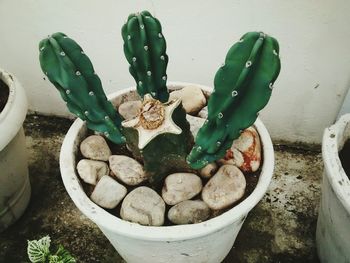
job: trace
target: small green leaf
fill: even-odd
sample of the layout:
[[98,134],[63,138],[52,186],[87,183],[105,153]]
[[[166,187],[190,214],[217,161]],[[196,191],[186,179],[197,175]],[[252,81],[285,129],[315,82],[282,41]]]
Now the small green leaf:
[[[76,261],[72,255],[61,245],[59,245],[59,247],[56,253],[57,257],[58,257],[59,261],[56,262],[58,263],[76,263]],[[55,261],[51,262],[54,263],[54,262]]]
[[47,258],[50,253],[49,249],[50,247],[51,240],[49,236],[45,236],[39,240],[35,240],[29,241],[28,239],[28,244],[27,251],[29,258],[32,263],[45,263]]

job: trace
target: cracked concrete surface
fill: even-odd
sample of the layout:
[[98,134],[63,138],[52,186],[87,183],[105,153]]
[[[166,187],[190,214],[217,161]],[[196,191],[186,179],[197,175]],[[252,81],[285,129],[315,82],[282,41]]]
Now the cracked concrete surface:
[[[65,133],[71,124],[70,120],[58,118],[30,115],[27,119],[25,125],[29,162],[30,178],[32,186],[32,198],[28,208],[20,220],[0,235],[0,262],[8,263],[27,262],[26,247],[28,239],[37,239],[47,234],[51,235],[53,247],[60,243],[64,246],[77,258],[78,262],[90,263],[99,262],[107,263],[111,262],[118,263],[124,262],[98,228],[78,210],[70,199],[64,188],[60,176],[58,161],[60,147]],[[240,263],[291,262],[318,262],[315,245],[315,235],[322,171],[321,152],[300,150],[286,146],[276,146],[275,152],[276,162],[274,177],[268,192],[263,199],[251,212],[245,222],[230,253],[223,263],[236,262]]]

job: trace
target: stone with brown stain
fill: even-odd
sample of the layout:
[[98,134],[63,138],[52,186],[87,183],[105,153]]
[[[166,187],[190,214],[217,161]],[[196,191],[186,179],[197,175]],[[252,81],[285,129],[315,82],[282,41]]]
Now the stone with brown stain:
[[155,226],[159,226],[163,225],[164,221],[165,208],[165,204],[162,198],[155,191],[150,188],[142,186],[135,189],[128,194],[124,199],[121,208],[120,212],[121,218],[125,220],[143,225]]
[[219,160],[219,164],[230,164],[235,165],[239,168],[244,172],[254,172],[258,170],[260,166],[261,160],[261,146],[260,139],[258,133],[254,127],[249,127],[243,131],[239,138],[234,141],[230,149],[228,149],[224,158]]
[[243,174],[236,166],[230,165],[223,165],[217,172],[208,182],[204,187],[202,191],[202,199],[211,209],[216,210],[223,209],[233,204],[243,197],[245,190],[246,186],[246,182],[245,178]]

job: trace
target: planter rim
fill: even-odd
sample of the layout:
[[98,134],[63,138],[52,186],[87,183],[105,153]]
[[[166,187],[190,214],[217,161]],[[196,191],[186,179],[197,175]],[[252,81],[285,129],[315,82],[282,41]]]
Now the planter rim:
[[346,210],[350,215],[350,181],[343,168],[339,156],[339,152],[342,148],[346,140],[350,138],[348,135],[346,139],[343,134],[347,131],[350,135],[350,114],[345,114],[333,125],[325,129],[323,136],[322,147],[322,156],[324,163],[324,167],[326,171],[326,175],[336,195]]
[[[268,132],[263,123],[258,118],[254,125],[258,131],[263,148],[263,160],[261,172],[258,183],[252,193],[243,201],[231,209],[221,215],[206,221],[195,224],[156,227],[154,226],[145,226],[123,220],[111,214],[91,201],[82,188],[76,173],[74,148],[79,144],[78,137],[80,131],[87,126],[78,118],[72,125],[66,135],[62,145],[60,156],[60,167],[62,179],[66,189],[75,204],[83,213],[100,227],[120,234],[127,237],[153,241],[171,241],[191,239],[207,235],[219,230],[235,221],[240,220],[244,221],[246,215],[262,198],[266,192],[272,178],[274,166],[274,154],[272,142]],[[167,87],[175,89],[189,85],[197,86],[210,93],[213,89],[206,86],[190,83],[178,82],[169,82]],[[130,91],[135,90],[135,86],[130,88],[120,90],[109,95],[108,98],[111,99]]]
[[4,70],[0,68],[0,79],[8,86],[9,90],[9,94],[7,102],[4,108],[0,114],[0,129],[1,133],[0,140],[0,150],[1,152],[16,135],[22,126],[26,116],[27,110],[27,101],[26,97],[25,92],[18,80],[12,75]]

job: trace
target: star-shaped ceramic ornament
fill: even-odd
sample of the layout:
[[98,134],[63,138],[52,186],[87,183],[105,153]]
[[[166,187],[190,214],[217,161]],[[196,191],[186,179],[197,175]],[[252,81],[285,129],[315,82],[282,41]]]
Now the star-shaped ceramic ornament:
[[137,130],[139,139],[138,144],[138,148],[141,150],[151,141],[156,137],[161,134],[167,133],[178,134],[182,134],[182,129],[175,124],[172,118],[173,111],[180,105],[181,99],[173,100],[163,104],[159,101],[152,98],[153,97],[149,94],[144,95],[144,100],[138,116],[130,120],[126,120],[121,123],[124,128],[132,128]]

